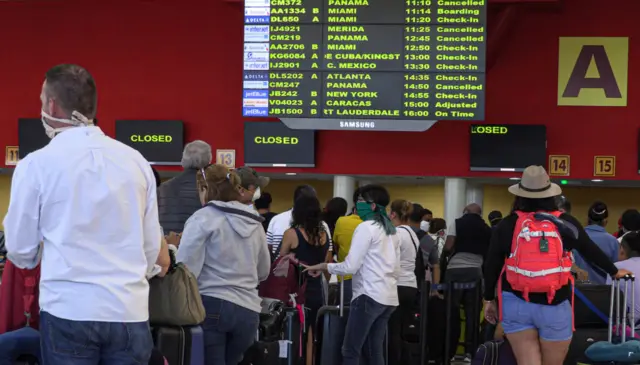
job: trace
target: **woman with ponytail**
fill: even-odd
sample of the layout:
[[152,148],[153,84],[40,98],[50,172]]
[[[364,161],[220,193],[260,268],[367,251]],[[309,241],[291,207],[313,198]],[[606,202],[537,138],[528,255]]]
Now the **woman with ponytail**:
[[358,365],[363,351],[369,365],[384,365],[384,341],[388,320],[399,303],[397,288],[400,271],[400,244],[396,232],[396,228],[387,214],[386,209],[390,202],[389,194],[384,187],[376,185],[367,185],[360,188],[360,194],[356,206],[357,213],[363,221],[354,232],[350,250],[344,262],[331,264],[323,263],[307,267],[306,271],[318,276],[322,270],[340,276],[353,274],[353,298],[350,305],[349,317],[345,333],[344,343],[342,347],[343,365]]
[[418,237],[408,224],[413,208],[413,204],[406,200],[396,200],[391,203],[390,212],[390,218],[396,229],[400,244],[400,275],[398,281],[398,291],[399,305],[392,315],[389,321],[389,363],[410,363],[411,353],[403,352],[402,339],[402,333],[403,323],[410,323],[415,315],[416,301],[419,286],[425,279],[426,266],[422,255],[418,256],[420,249]]

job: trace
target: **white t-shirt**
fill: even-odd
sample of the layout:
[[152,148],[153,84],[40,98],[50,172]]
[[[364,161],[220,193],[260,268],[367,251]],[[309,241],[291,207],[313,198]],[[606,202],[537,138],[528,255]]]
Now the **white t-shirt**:
[[417,288],[417,280],[415,274],[415,266],[416,258],[419,242],[417,236],[411,228],[411,227],[405,225],[397,226],[397,235],[399,239],[400,249],[400,275],[398,279],[398,286]]
[[397,288],[400,272],[400,243],[397,235],[387,235],[380,225],[372,221],[366,221],[358,225],[353,235],[351,246],[348,254],[344,262],[328,264],[328,270],[330,274],[342,276],[351,274],[353,277],[352,281],[353,301],[359,296],[365,294],[378,303],[389,306],[399,306]]

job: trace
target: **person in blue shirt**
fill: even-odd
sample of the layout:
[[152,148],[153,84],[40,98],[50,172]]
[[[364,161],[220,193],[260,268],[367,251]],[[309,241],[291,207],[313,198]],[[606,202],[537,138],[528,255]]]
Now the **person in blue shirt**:
[[[607,205],[603,202],[597,201],[592,204],[588,212],[588,226],[585,227],[585,231],[592,241],[596,243],[599,247],[613,263],[617,262],[619,253],[619,244],[617,239],[612,235],[606,232],[605,227],[606,227],[609,213]],[[607,274],[601,269],[588,264],[574,249],[575,260],[575,264],[580,268],[587,271],[590,283],[595,284],[606,284]]]

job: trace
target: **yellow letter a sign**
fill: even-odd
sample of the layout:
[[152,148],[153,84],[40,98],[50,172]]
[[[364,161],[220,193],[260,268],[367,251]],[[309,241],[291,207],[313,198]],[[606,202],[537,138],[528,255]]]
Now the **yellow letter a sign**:
[[587,106],[627,106],[628,71],[628,37],[561,37],[559,41],[558,97],[558,105]]

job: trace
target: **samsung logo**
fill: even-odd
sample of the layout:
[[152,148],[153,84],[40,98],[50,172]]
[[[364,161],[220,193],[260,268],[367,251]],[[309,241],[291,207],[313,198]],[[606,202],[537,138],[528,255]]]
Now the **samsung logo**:
[[339,124],[340,128],[348,128],[367,129],[375,129],[375,122],[373,121],[340,121]]

